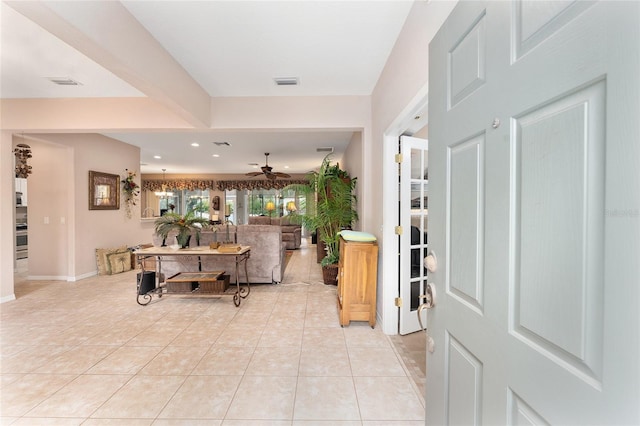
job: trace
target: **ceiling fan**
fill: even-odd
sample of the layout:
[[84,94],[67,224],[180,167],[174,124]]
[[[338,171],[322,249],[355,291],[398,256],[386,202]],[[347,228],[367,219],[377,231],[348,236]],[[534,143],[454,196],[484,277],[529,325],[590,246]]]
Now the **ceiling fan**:
[[279,177],[282,178],[288,178],[292,177],[288,174],[279,172],[273,172],[271,167],[268,164],[268,159],[269,153],[265,153],[266,158],[265,165],[261,167],[262,172],[250,172],[245,175],[253,177],[263,174],[265,175],[267,179],[274,180]]

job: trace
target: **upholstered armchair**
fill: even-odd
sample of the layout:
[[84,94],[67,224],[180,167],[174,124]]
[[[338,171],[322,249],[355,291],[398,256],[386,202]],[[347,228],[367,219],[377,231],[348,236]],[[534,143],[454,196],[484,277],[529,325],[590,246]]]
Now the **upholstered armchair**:
[[300,248],[301,244],[302,226],[291,221],[289,216],[284,216],[279,218],[280,222],[280,226],[282,230],[283,240],[286,244],[288,249],[296,249]]

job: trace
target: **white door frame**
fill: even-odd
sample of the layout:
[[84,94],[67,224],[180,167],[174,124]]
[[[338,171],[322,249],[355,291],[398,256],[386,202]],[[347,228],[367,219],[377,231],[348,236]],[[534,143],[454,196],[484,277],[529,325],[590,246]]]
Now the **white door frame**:
[[382,293],[381,320],[382,331],[388,335],[398,335],[399,308],[394,305],[395,298],[400,296],[398,290],[399,273],[397,236],[395,234],[395,226],[399,225],[398,220],[398,182],[397,163],[395,163],[395,155],[397,151],[399,137],[414,123],[416,115],[427,116],[428,100],[428,84],[425,84],[385,131],[383,135],[383,218],[382,235],[384,243],[381,248],[382,274]]

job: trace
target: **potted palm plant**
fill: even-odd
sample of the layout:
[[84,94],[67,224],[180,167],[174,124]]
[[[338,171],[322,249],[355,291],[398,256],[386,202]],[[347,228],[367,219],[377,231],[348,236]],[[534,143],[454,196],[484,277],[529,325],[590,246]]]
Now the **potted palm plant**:
[[318,244],[324,243],[326,253],[321,262],[325,284],[336,284],[339,256],[339,237],[338,232],[343,229],[350,228],[358,218],[356,207],[356,197],[354,193],[357,180],[349,176],[347,172],[341,169],[337,163],[332,165],[328,154],[324,159],[318,171],[312,172],[307,176],[309,183],[298,188],[307,194],[314,194],[316,199],[315,208],[302,215],[295,215],[292,219],[303,223],[307,229],[316,230],[318,238]]
[[201,217],[197,217],[193,211],[190,211],[183,216],[176,213],[166,213],[155,221],[155,232],[165,240],[172,231],[177,231],[176,239],[181,248],[185,248],[189,247],[191,235],[194,234],[199,245],[200,230],[209,225],[209,220]]

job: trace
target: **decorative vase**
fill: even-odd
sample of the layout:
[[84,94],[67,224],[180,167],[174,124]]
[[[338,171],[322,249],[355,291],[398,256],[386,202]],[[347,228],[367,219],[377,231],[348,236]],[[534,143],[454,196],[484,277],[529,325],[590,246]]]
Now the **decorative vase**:
[[181,249],[184,249],[189,247],[191,235],[188,233],[179,233],[176,237],[177,242]]
[[322,266],[323,280],[325,285],[337,285],[338,265],[336,264],[330,264],[328,265]]

